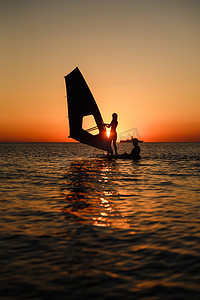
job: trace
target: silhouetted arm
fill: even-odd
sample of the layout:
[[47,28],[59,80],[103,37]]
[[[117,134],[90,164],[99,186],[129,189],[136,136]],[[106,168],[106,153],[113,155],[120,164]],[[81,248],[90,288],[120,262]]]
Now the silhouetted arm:
[[108,128],[112,125],[110,124],[104,123],[103,125],[107,127]]

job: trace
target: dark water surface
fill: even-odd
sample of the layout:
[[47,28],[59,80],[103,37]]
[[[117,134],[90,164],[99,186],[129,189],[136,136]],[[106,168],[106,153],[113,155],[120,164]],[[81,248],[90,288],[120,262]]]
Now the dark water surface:
[[[200,190],[199,143],[142,143],[142,159],[138,161],[100,159],[95,157],[102,151],[78,144],[0,144],[0,299],[157,299],[200,299]],[[121,144],[119,152],[129,151],[132,146],[128,144]]]

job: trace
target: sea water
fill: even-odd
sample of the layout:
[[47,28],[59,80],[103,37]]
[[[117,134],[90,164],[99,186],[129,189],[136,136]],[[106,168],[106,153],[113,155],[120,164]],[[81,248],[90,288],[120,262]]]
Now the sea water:
[[[136,161],[131,160],[98,158],[102,151],[79,143],[38,143],[34,144],[0,143],[0,299],[141,299],[200,299],[200,214],[199,143],[141,143],[141,159]],[[131,151],[131,144],[118,144],[119,153]]]

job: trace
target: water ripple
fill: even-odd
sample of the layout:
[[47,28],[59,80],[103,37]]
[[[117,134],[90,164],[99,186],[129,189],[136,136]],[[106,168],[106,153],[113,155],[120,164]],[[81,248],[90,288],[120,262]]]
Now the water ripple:
[[[75,144],[0,144],[0,159],[1,167],[0,180],[1,188],[0,192],[1,202],[0,216],[1,268],[1,298],[6,299],[27,299],[49,298],[60,299],[80,299],[84,298],[99,299],[200,299],[199,280],[200,261],[199,248],[200,243],[199,188],[199,144],[179,144],[143,143],[141,161],[121,160],[109,160],[96,158],[98,150]],[[119,145],[119,151],[129,151],[128,145]]]

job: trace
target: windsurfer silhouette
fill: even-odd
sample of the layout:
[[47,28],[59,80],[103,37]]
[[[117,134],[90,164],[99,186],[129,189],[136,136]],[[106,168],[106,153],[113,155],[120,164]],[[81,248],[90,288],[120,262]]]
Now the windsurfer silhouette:
[[[118,120],[117,122],[118,115],[115,113],[113,113],[112,116],[112,120],[110,124],[104,124],[105,126],[109,128],[111,127],[109,139],[112,141],[110,142],[114,144],[113,145],[116,157],[118,155],[117,150],[116,142],[117,140],[117,134],[116,129],[118,125]],[[113,150],[111,154],[112,156],[113,154]]]

